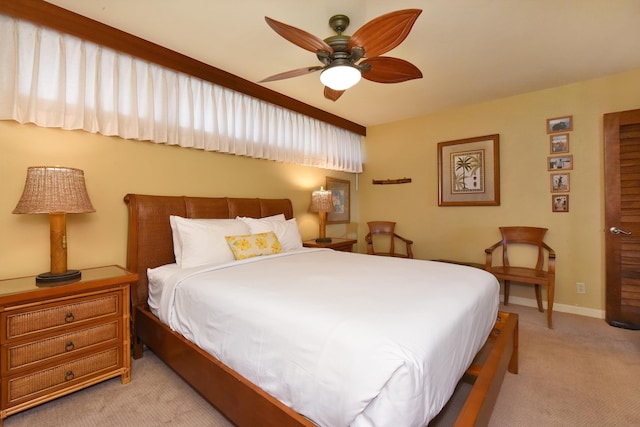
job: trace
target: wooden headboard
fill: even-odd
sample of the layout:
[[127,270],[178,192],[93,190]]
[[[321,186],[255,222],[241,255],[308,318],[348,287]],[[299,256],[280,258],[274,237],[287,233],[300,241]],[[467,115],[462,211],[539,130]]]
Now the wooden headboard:
[[132,289],[132,302],[134,306],[147,303],[148,294],[147,269],[175,262],[172,235],[169,216],[174,215],[189,218],[233,218],[240,216],[259,218],[283,213],[287,219],[293,218],[292,202],[288,199],[230,198],[222,197],[210,198],[206,197],[166,196],[127,194],[124,199],[128,207],[127,270],[138,273],[139,279],[135,292]]

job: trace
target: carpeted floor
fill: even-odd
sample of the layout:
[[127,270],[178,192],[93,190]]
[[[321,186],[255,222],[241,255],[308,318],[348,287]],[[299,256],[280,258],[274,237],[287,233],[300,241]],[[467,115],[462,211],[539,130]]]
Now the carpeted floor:
[[505,310],[520,313],[519,375],[506,375],[491,421],[490,426],[526,427],[565,426],[595,427],[614,426],[640,426],[640,332],[611,327],[603,320],[563,313],[554,313],[554,330],[549,330],[546,326],[545,315],[532,308],[510,305]]
[[[505,310],[520,313],[520,371],[518,375],[507,374],[490,422],[490,427],[593,426],[640,426],[640,384],[640,331],[630,331],[611,327],[602,320],[561,313],[554,313],[554,330],[546,328],[546,316],[529,307],[510,305]],[[142,359],[132,361],[132,382],[122,386],[119,377],[9,417],[5,421],[5,427],[56,426],[77,427],[96,426],[197,426],[224,427],[232,425],[148,350]],[[438,427],[450,425],[453,415],[447,412],[437,423]],[[459,403],[454,396],[451,413]],[[460,395],[465,393],[462,385]]]

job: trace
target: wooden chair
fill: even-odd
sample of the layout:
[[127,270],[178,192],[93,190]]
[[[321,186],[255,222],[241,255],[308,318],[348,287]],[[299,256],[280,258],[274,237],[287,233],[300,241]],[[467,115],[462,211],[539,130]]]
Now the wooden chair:
[[[542,241],[548,228],[529,227],[523,226],[514,226],[510,227],[499,227],[503,239],[485,250],[486,257],[485,264],[485,270],[491,272],[500,280],[504,280],[504,304],[508,305],[510,281],[534,285],[537,303],[539,311],[543,313],[543,309],[540,286],[546,285],[548,306],[547,315],[548,327],[552,329],[552,314],[555,284],[555,263],[556,255],[553,249]],[[531,245],[537,247],[537,260],[534,268],[528,267],[511,266],[508,257],[508,246],[514,247],[517,245]],[[492,266],[492,254],[497,247],[502,247],[502,266]],[[544,253],[547,252],[547,270],[544,269],[545,260]]]
[[[364,237],[367,244],[367,253],[371,255],[376,255],[409,258],[413,258],[412,247],[413,241],[400,236],[395,233],[395,222],[385,221],[373,221],[367,223],[369,227],[369,233]],[[374,243],[373,245],[374,236],[385,236],[385,239],[389,241],[390,246],[388,252],[379,252],[374,250]],[[395,243],[397,239],[405,245],[405,253],[395,251]]]

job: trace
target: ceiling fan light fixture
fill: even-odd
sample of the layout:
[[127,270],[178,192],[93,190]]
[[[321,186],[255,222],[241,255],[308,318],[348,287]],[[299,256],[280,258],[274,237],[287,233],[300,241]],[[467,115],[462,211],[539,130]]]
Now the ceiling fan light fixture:
[[359,82],[361,78],[361,71],[352,65],[335,65],[326,69],[321,73],[320,78],[321,82],[326,86],[334,90],[339,91],[345,90],[350,88]]

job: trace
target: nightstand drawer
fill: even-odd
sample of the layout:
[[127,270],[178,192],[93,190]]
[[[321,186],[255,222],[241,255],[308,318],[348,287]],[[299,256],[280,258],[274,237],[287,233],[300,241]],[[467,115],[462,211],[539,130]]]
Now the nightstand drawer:
[[52,331],[58,328],[63,328],[83,322],[89,321],[107,316],[113,316],[121,313],[120,304],[120,292],[69,299],[69,303],[65,301],[30,309],[13,312],[4,313],[6,328],[6,340],[10,340],[23,337],[32,334]]
[[79,352],[101,345],[117,345],[120,339],[119,332],[122,328],[119,319],[110,322],[60,335],[10,346],[2,346],[2,375],[10,375],[17,370],[37,363],[52,361],[56,358],[67,357]]
[[8,379],[2,383],[3,394],[6,389],[6,402],[9,406],[16,404],[25,399],[33,399],[42,394],[51,393],[56,389],[71,388],[74,384],[87,380],[92,376],[96,376],[121,367],[122,363],[120,359],[121,352],[119,348],[113,348],[102,352],[90,355],[56,366],[38,371],[31,374]]

